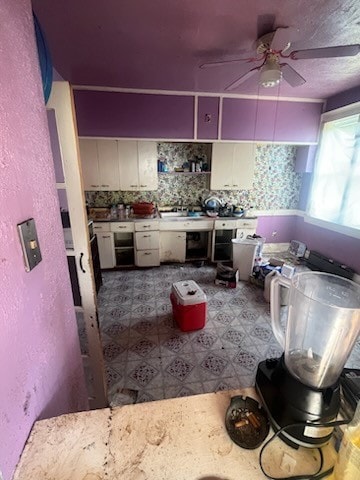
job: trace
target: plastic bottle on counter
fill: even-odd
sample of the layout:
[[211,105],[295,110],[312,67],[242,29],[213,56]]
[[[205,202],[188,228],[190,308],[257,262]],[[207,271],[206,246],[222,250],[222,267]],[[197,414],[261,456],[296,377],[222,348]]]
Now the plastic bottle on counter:
[[344,432],[343,438],[340,447],[334,471],[334,476],[336,480],[358,480],[360,477],[360,401],[359,401],[352,420],[348,425]]
[[115,204],[114,203],[111,207],[110,212],[110,216],[112,219],[117,218],[117,208]]

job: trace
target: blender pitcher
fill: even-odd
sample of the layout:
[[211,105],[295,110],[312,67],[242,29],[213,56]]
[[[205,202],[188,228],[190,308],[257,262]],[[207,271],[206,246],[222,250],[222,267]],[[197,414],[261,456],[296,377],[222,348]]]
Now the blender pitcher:
[[[302,383],[316,389],[326,389],[337,381],[360,332],[360,286],[345,278],[330,274],[318,272],[306,272],[297,274],[290,280],[284,277],[279,276],[273,279],[270,286],[272,328],[276,338],[284,350],[285,365],[291,374]],[[289,287],[289,303],[285,334],[282,328],[280,317],[280,286]]]

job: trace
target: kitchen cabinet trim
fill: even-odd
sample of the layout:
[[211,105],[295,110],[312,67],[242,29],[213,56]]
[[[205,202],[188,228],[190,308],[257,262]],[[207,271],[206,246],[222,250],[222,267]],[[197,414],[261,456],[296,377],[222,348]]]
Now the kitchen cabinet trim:
[[304,98],[292,97],[282,97],[280,98],[276,96],[267,95],[259,97],[259,95],[228,93],[203,92],[187,91],[157,90],[155,89],[139,89],[116,87],[90,86],[84,85],[72,85],[73,90],[103,91],[109,92],[128,93],[136,93],[156,95],[162,95],[199,96],[231,98],[250,99],[258,100],[259,98],[262,100],[269,100],[301,102],[316,103],[321,103],[325,104],[326,99],[302,97]]
[[194,131],[193,136],[194,140],[197,140],[198,136],[197,137],[198,123],[198,95],[195,95],[194,98]]

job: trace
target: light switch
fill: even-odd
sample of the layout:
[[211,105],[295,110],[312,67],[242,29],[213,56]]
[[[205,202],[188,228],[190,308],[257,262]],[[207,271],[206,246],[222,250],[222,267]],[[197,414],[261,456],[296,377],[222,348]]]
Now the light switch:
[[34,219],[30,219],[17,225],[19,233],[20,241],[22,246],[25,266],[26,271],[30,271],[42,260],[39,243],[38,241],[35,223]]

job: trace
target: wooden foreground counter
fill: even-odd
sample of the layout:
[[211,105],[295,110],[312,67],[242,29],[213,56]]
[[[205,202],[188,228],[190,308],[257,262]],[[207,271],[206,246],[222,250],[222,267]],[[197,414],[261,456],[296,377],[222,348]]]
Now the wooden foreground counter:
[[[241,479],[252,480],[265,479],[258,465],[259,450],[245,450],[234,444],[228,436],[224,424],[225,414],[232,396],[241,394],[257,398],[253,389],[245,389],[240,391],[220,392],[126,406],[65,415],[36,422],[27,443],[14,476],[14,480],[129,480],[237,480]],[[264,467],[274,476],[284,476],[297,473],[312,472],[316,469],[318,455],[316,450],[300,449],[296,451],[289,448],[282,441],[275,439],[264,456]],[[327,447],[326,457],[331,464],[334,455],[332,448]]]

